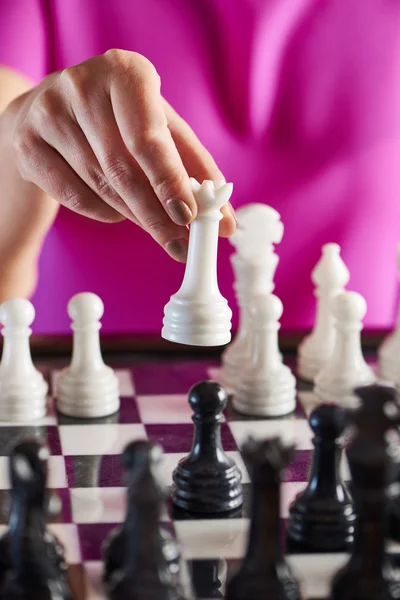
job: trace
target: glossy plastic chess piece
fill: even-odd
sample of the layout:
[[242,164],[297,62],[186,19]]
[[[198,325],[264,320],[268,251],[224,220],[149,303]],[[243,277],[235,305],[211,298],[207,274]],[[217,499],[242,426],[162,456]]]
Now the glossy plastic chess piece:
[[188,254],[184,278],[181,287],[171,298],[164,310],[162,337],[170,341],[183,344],[201,346],[219,346],[227,344],[231,338],[231,321],[232,313],[226,300],[219,291],[217,277],[217,259],[219,222],[222,218],[221,208],[230,198],[233,187],[231,183],[204,181],[201,185],[192,178],[191,182],[198,209],[197,216],[190,227]]
[[[400,389],[400,311],[399,313],[395,330],[388,335],[383,341],[379,348],[377,353],[378,357],[378,363],[379,377],[384,380],[392,382]],[[400,273],[400,243],[397,250],[397,264],[398,270]]]
[[335,405],[323,404],[313,410],[309,419],[309,423],[314,435],[313,441],[314,449],[312,464],[308,485],[305,490],[298,495],[289,509],[289,515],[286,547],[288,552],[295,553],[334,552],[345,552],[350,548],[354,538],[354,528],[355,516],[351,497],[347,488],[340,478],[340,461],[342,454],[342,444],[341,440],[346,422],[346,415],[343,409]]
[[254,297],[249,307],[252,337],[251,358],[248,366],[243,372],[236,386],[235,395],[233,399],[233,406],[238,412],[250,415],[274,417],[290,414],[295,410],[296,402],[296,380],[289,367],[284,364],[279,349],[278,339],[279,323],[283,310],[283,305],[279,298],[271,294],[262,294]]
[[56,385],[57,409],[63,414],[79,418],[90,418],[103,417],[115,413],[120,407],[119,393],[119,383],[114,370],[105,365],[101,353],[99,331],[101,327],[100,320],[104,311],[103,301],[97,295],[90,293],[80,293],[71,298],[68,304],[68,313],[73,322],[71,326],[73,330],[73,348],[71,364],[59,374]]
[[226,590],[226,600],[301,600],[298,584],[284,556],[282,541],[280,510],[280,484],[283,470],[287,465],[293,453],[293,448],[284,446],[278,438],[259,442],[250,439],[245,445],[242,452],[245,461],[248,466],[252,482],[252,508],[250,530],[246,553],[241,565],[228,582]]
[[251,352],[251,329],[248,310],[248,306],[253,296],[262,293],[272,293],[274,289],[274,276],[279,260],[278,256],[274,250],[274,245],[282,240],[283,234],[283,226],[278,212],[269,206],[261,204],[250,204],[236,211],[238,222],[238,229],[230,239],[237,252],[230,257],[235,276],[234,286],[239,308],[239,324],[237,333],[233,341],[222,354],[221,383],[229,389],[233,389],[245,365],[249,363]]
[[47,527],[47,520],[50,496],[46,488],[47,474],[48,449],[36,440],[27,440],[17,445],[10,455],[11,507],[8,532],[0,539],[0,598],[10,600],[73,600],[67,581],[67,566],[65,562],[63,547]]
[[146,600],[153,598],[160,600],[185,600],[185,593],[180,580],[180,554],[177,544],[170,534],[160,526],[161,511],[166,497],[166,490],[162,480],[161,471],[162,448],[158,445],[144,439],[128,444],[123,453],[122,460],[126,475],[128,500],[126,516],[123,524],[111,533],[103,547],[104,563],[104,582],[109,600]]
[[354,391],[362,404],[353,412],[349,412],[349,418],[354,427],[355,435],[347,451],[352,480],[352,490],[357,518],[355,525],[354,543],[349,561],[333,578],[330,599],[335,600],[394,600],[400,598],[400,572],[392,567],[392,563],[386,552],[386,490],[390,466],[386,437],[388,432],[399,422],[399,408],[396,402],[394,390],[389,386],[371,385]]
[[2,334],[4,339],[3,352],[0,365],[0,420],[5,421],[21,422],[39,419],[45,416],[47,411],[47,399],[48,385],[41,374],[35,367],[32,360],[29,343],[29,338],[32,332],[30,327],[35,317],[35,311],[32,303],[25,299],[18,298],[5,301],[0,307],[0,321],[3,326]]
[[338,294],[343,292],[350,278],[349,272],[340,255],[340,245],[332,243],[322,246],[322,256],[312,273],[312,281],[316,287],[314,293],[317,299],[317,311],[315,325],[312,331],[300,344],[298,350],[298,375],[307,381],[313,381],[316,376],[326,364],[333,352],[336,335],[336,331],[331,310],[331,302]]
[[187,512],[210,514],[228,512],[236,509],[242,505],[243,499],[241,480],[241,474],[233,459],[224,452],[221,440],[221,434],[222,412],[227,402],[227,395],[224,389],[217,383],[210,381],[203,381],[192,387],[189,393],[189,402],[194,412],[193,418],[194,426],[194,439],[190,454],[179,462],[173,474],[173,483],[171,491],[172,503]]
[[359,293],[347,291],[336,296],[332,301],[332,310],[337,331],[333,353],[323,369],[318,374],[315,380],[314,392],[321,402],[334,403],[338,402],[344,405],[351,405],[354,398],[353,390],[357,387],[370,384],[375,381],[374,372],[364,359],[361,346],[361,339],[362,321],[366,313],[367,307],[364,299]]

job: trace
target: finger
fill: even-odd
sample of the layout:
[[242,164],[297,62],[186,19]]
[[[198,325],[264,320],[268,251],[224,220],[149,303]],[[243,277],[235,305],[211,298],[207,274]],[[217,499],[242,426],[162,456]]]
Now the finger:
[[[171,106],[164,100],[163,100],[169,128],[186,170],[189,174],[200,182],[207,179],[215,181],[226,180],[218,167],[212,156],[202,144],[192,129],[185,120],[181,118]],[[220,221],[219,234],[223,237],[230,237],[236,231],[236,219],[234,211],[230,203],[227,203],[221,210],[224,218]]]
[[188,225],[197,214],[197,207],[190,185],[189,178],[168,127],[161,96],[159,78],[153,67],[146,61],[134,75],[129,70],[126,77],[117,76],[113,79],[110,88],[110,96],[116,121],[126,147],[141,167],[163,208],[175,223],[182,226]]
[[138,220],[124,201],[110,183],[103,171],[94,153],[81,129],[69,116],[66,118],[60,115],[58,119],[53,122],[53,127],[40,127],[40,133],[43,140],[60,154],[73,170],[99,198],[99,200],[105,202],[122,216],[138,224]]
[[[106,178],[141,226],[145,230],[177,261],[185,262],[187,254],[187,248],[188,230],[184,227],[176,225],[169,217],[161,205],[152,188],[146,176],[134,159],[129,153],[119,133],[112,109],[106,98],[97,104],[94,110],[89,106],[75,98],[73,107],[76,120],[88,142]],[[99,135],[99,123],[101,123],[101,135]]]
[[68,208],[85,216],[105,222],[119,222],[123,217],[107,204],[101,201],[93,192],[78,176],[57,151],[52,148],[45,142],[36,136],[27,132],[20,132],[14,143],[16,151],[18,168],[23,178],[32,182],[42,189],[49,195]]

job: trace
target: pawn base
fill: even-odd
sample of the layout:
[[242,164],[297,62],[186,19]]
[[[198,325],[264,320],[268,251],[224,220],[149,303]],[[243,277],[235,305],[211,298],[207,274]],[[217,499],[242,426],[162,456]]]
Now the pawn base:
[[243,414],[262,417],[277,417],[291,414],[296,409],[296,380],[288,368],[284,367],[280,373],[274,373],[269,377],[258,381],[249,374],[237,385],[236,393],[233,399],[232,404],[235,410]]
[[183,459],[173,473],[173,482],[171,494],[173,504],[183,510],[191,513],[214,514],[233,511],[243,504],[243,492],[241,482],[241,473],[232,460],[225,470],[213,469],[203,469],[197,468],[193,469],[193,465],[189,465],[187,460]]
[[354,526],[356,517],[351,504],[333,500],[323,501],[314,501],[300,497],[290,507],[287,533],[286,548],[288,553],[340,552],[345,552],[349,550],[354,540]]
[[79,418],[96,418],[108,416],[117,412],[120,406],[119,391],[119,382],[113,370],[109,367],[105,367],[101,371],[85,374],[75,374],[68,368],[60,373],[57,383],[57,408],[59,412],[67,416]]
[[201,346],[220,346],[228,344],[231,340],[231,322],[232,312],[223,296],[216,298],[211,298],[207,301],[201,302],[194,300],[181,299],[172,295],[170,302],[165,306],[164,313],[163,326],[161,334],[163,338],[172,342],[188,345]]
[[314,393],[320,402],[327,403],[338,403],[351,406],[355,401],[355,397],[353,393],[354,389],[374,383],[376,378],[372,370],[367,365],[363,371],[355,372],[348,377],[344,376],[336,379],[330,377],[316,378],[314,389]]
[[48,385],[38,371],[33,378],[23,383],[5,383],[0,380],[0,421],[16,422],[33,421],[43,418],[47,412],[47,401]]
[[321,370],[325,366],[331,355],[331,352],[324,351],[320,348],[311,347],[311,338],[306,338],[303,344],[300,344],[298,351],[297,366],[297,372],[300,378],[308,382],[313,382],[315,378]]

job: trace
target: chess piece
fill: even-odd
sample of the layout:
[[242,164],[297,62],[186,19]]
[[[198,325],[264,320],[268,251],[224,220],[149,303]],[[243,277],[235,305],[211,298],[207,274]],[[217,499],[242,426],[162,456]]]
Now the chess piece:
[[[378,369],[380,378],[387,381],[393,382],[400,390],[400,314],[399,312],[396,329],[386,337],[378,349]],[[400,244],[398,245],[397,260],[398,271],[400,272]]]
[[324,368],[320,371],[315,379],[314,392],[321,402],[340,402],[344,404],[351,404],[354,398],[353,393],[354,388],[372,383],[375,379],[375,375],[364,359],[362,352],[360,334],[362,327],[362,321],[366,312],[366,302],[360,294],[346,291],[336,296],[332,302],[332,311],[335,321],[337,333],[333,353]]
[[0,367],[0,420],[5,421],[21,422],[35,420],[44,417],[47,411],[47,399],[48,385],[41,374],[35,367],[32,361],[29,343],[29,338],[32,332],[30,327],[35,317],[35,311],[33,305],[26,299],[18,298],[5,301],[0,307],[0,321],[3,326],[2,334],[4,339],[4,344]]
[[162,451],[160,446],[146,440],[131,442],[125,449],[122,459],[126,474],[128,499],[126,516],[124,523],[110,534],[103,547],[104,563],[104,582],[109,600],[146,600],[153,597],[159,600],[184,600],[184,594],[179,577],[180,554],[176,542],[160,525],[161,510],[166,497],[166,490],[163,484],[160,470],[161,466]]
[[289,516],[286,547],[288,552],[295,553],[334,552],[346,552],[353,542],[355,516],[351,498],[347,488],[340,478],[340,461],[342,453],[341,438],[344,430],[346,417],[343,409],[335,405],[323,404],[313,410],[309,419],[310,426],[314,433],[313,443],[315,448],[313,455],[312,465],[308,484],[305,490],[298,495],[289,509]]
[[184,278],[180,288],[165,307],[162,333],[162,337],[173,342],[190,345],[205,346],[220,346],[228,343],[231,338],[231,319],[232,313],[225,298],[220,293],[217,280],[217,258],[219,222],[222,218],[221,208],[230,198],[233,187],[231,183],[222,183],[215,184],[211,181],[205,181],[200,185],[196,180],[191,179],[192,189],[195,196],[198,208],[197,216],[190,227],[188,255]]
[[250,308],[252,346],[250,363],[244,371],[237,384],[233,404],[234,408],[239,412],[250,415],[274,417],[286,415],[294,411],[296,404],[296,380],[288,366],[284,365],[279,351],[278,340],[279,320],[283,311],[283,306],[279,298],[271,294],[254,296]]
[[292,455],[293,448],[284,446],[278,438],[259,442],[250,439],[243,448],[243,456],[249,467],[252,483],[252,508],[250,530],[246,554],[240,567],[228,582],[226,590],[226,600],[264,600],[268,598],[276,600],[300,600],[301,596],[298,585],[285,559],[282,546],[281,533],[280,502],[280,484],[282,471],[287,465]]
[[298,351],[298,375],[307,381],[313,381],[318,372],[324,367],[332,354],[336,335],[336,331],[331,311],[331,303],[333,298],[343,291],[349,280],[349,272],[340,255],[340,248],[338,244],[330,243],[322,246],[322,256],[312,273],[312,280],[316,288],[314,293],[317,299],[317,312],[315,325],[310,335],[306,336],[299,346]]
[[202,598],[213,599],[217,598],[221,599],[224,597],[221,590],[223,587],[221,579],[221,563],[226,571],[226,561],[222,560],[207,559],[203,560],[197,559],[192,562],[191,575],[194,591],[195,589],[196,598]]
[[74,296],[68,303],[68,313],[73,322],[73,347],[71,365],[62,371],[58,377],[56,386],[57,408],[63,414],[79,418],[90,418],[103,417],[115,413],[119,408],[119,383],[115,373],[111,368],[105,365],[101,353],[99,331],[101,327],[100,320],[104,311],[104,304],[97,295],[90,293],[81,293]]
[[189,393],[189,402],[194,412],[193,418],[194,426],[194,439],[190,454],[179,462],[173,474],[173,485],[171,490],[172,502],[179,508],[192,513],[222,513],[236,509],[242,505],[243,499],[241,480],[241,474],[233,459],[226,455],[222,447],[221,434],[222,412],[227,402],[227,395],[224,389],[218,384],[211,381],[204,381],[192,387]]
[[272,293],[274,289],[274,276],[280,258],[274,251],[274,245],[282,240],[283,234],[283,226],[278,212],[266,205],[252,204],[238,210],[236,214],[238,219],[238,229],[232,237],[231,242],[236,248],[237,252],[230,257],[235,276],[235,288],[236,296],[239,307],[239,324],[238,331],[233,341],[222,354],[221,383],[229,389],[233,389],[245,365],[249,363],[251,351],[251,331],[248,312],[248,305],[254,295],[261,293]]
[[393,569],[385,550],[386,526],[386,489],[390,467],[386,437],[387,433],[399,419],[399,408],[396,404],[394,390],[388,386],[372,385],[355,390],[356,396],[361,400],[361,406],[353,412],[349,412],[349,418],[355,429],[355,435],[347,451],[347,455],[352,478],[352,490],[357,518],[355,525],[354,543],[349,561],[333,578],[330,599],[335,600],[359,599],[364,600],[392,600],[400,598],[400,581],[398,575]]
[[17,445],[10,455],[11,511],[8,531],[0,540],[0,597],[9,600],[19,599],[34,600],[72,600],[66,577],[67,570],[63,547],[46,526],[50,497],[46,488],[47,474],[48,449],[36,440],[27,440]]

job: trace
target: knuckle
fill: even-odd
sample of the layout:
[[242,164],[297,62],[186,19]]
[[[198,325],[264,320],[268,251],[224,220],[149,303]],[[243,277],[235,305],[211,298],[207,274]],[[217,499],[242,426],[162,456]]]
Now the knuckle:
[[17,166],[23,179],[27,175],[30,170],[30,165],[35,152],[34,152],[37,145],[37,141],[36,137],[30,129],[22,127],[15,132],[13,140],[13,149],[15,154]]
[[69,67],[64,69],[61,74],[59,80],[61,84],[66,86],[71,92],[79,96],[89,97],[88,82],[89,77],[88,70],[84,64],[83,64],[72,67]]
[[159,237],[163,236],[166,232],[167,228],[167,224],[165,219],[161,218],[158,215],[150,214],[144,218],[143,222],[145,229],[149,232],[155,237]]
[[160,81],[160,78],[156,69],[152,62],[140,53],[129,51],[114,48],[108,50],[104,55],[107,61],[114,68],[124,71],[132,70],[133,69],[142,77],[153,78],[156,80]]
[[106,177],[112,186],[123,188],[131,187],[133,179],[133,174],[131,169],[125,161],[114,159],[105,159],[104,172]]
[[166,200],[174,196],[180,196],[179,192],[183,187],[183,176],[178,168],[175,169],[173,168],[168,171],[157,174],[153,179],[153,186],[158,196],[162,200]]
[[116,192],[105,175],[99,171],[93,170],[90,172],[90,176],[95,193],[99,196],[109,198],[114,198],[118,196]]
[[63,191],[61,198],[61,203],[68,208],[76,212],[80,212],[81,210],[85,208],[85,201],[83,196],[77,190],[71,189],[67,189]]
[[161,139],[159,128],[149,127],[144,129],[136,135],[131,144],[131,150],[137,155],[145,158],[154,155],[158,155],[162,152],[164,145]]
[[46,89],[35,100],[32,105],[31,110],[30,119],[36,126],[40,130],[48,129],[50,127],[54,127],[61,110],[61,100],[57,93],[50,89]]

